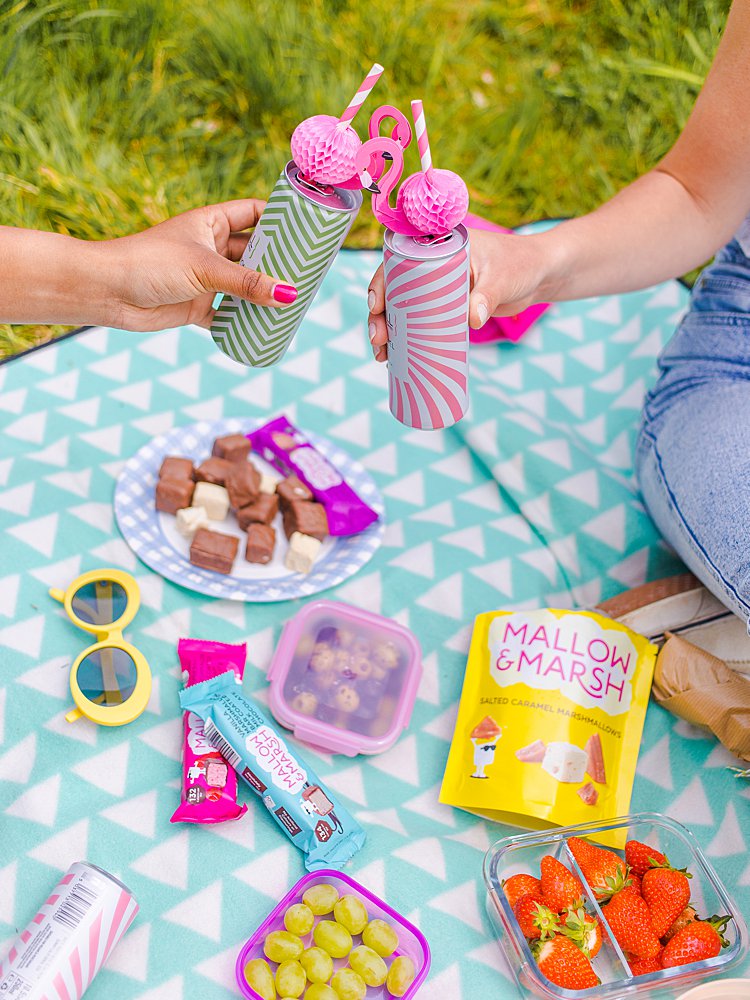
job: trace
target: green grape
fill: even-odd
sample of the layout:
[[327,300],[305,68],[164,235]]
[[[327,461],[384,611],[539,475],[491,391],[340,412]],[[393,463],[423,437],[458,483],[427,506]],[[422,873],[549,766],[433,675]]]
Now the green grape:
[[299,958],[304,948],[303,942],[298,936],[287,931],[273,931],[267,935],[264,944],[264,954],[274,962],[280,963],[290,960],[295,960]]
[[368,914],[364,905],[358,897],[353,895],[347,895],[342,897],[335,903],[333,911],[336,920],[354,935],[360,934],[367,924]]
[[402,955],[394,959],[389,969],[386,982],[387,988],[392,995],[397,997],[401,997],[405,994],[415,977],[415,969],[414,964],[410,958]]
[[297,998],[301,995],[305,987],[307,979],[305,971],[300,963],[294,960],[288,960],[279,964],[275,976],[276,987],[280,996]]
[[350,932],[337,922],[330,920],[325,920],[320,922],[314,927],[313,937],[316,945],[324,949],[333,958],[344,958],[350,951],[352,947],[352,938]]
[[314,915],[323,915],[331,913],[339,896],[338,890],[332,885],[325,883],[321,883],[309,887],[303,895],[303,901],[308,907]]
[[331,957],[324,949],[317,947],[310,947],[303,952],[299,960],[311,983],[325,983],[329,980],[333,973],[333,962]]
[[314,914],[306,904],[295,904],[288,908],[284,916],[284,925],[288,931],[298,936],[303,937],[311,931],[314,923]]
[[365,982],[353,969],[346,968],[342,968],[334,974],[331,980],[331,986],[338,996],[339,1000],[365,1000],[367,989]]
[[246,964],[244,968],[244,976],[249,986],[265,1000],[276,1000],[276,991],[274,983],[274,978],[268,963],[262,959],[253,959]]
[[305,994],[305,1000],[339,1000],[337,993],[328,985],[319,983],[315,983],[308,988]]
[[362,942],[383,958],[388,957],[398,948],[398,937],[395,931],[386,921],[379,919],[372,919],[362,933]]
[[388,970],[385,962],[382,957],[369,947],[362,945],[352,950],[348,960],[353,970],[359,974],[368,986],[380,986],[386,981]]

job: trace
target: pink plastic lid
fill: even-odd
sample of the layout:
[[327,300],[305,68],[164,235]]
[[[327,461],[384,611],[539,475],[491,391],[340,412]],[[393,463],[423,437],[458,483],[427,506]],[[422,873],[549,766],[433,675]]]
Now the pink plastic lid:
[[408,629],[382,616],[337,601],[321,600],[307,605],[286,624],[267,674],[271,683],[269,705],[275,718],[301,740],[323,750],[353,756],[360,753],[373,754],[390,749],[409,722],[422,672],[420,647],[415,637]]

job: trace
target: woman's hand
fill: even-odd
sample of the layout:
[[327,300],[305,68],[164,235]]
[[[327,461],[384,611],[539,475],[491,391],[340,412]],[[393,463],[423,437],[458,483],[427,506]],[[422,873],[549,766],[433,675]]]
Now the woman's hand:
[[250,237],[247,231],[256,225],[266,204],[260,200],[245,199],[204,207],[186,212],[143,232],[102,244],[104,265],[110,269],[114,291],[112,325],[131,330],[153,330],[190,323],[209,327],[214,314],[212,303],[217,292],[232,294],[263,306],[280,307],[294,302],[297,290],[279,279],[237,265]]
[[264,306],[279,307],[294,302],[298,289],[277,279],[236,264],[248,243],[250,230],[257,224],[266,203],[248,198],[191,210],[138,234],[108,241],[84,241],[62,234],[0,226],[0,322],[112,326],[133,330],[153,330],[190,323],[210,326],[213,316],[212,303],[217,292],[231,294]]
[[[547,242],[542,234],[538,236],[521,236],[487,232],[482,230],[470,230],[470,284],[469,325],[475,329],[481,328],[490,316],[502,316],[515,315],[533,303],[546,300],[542,289],[551,270]],[[382,265],[373,277],[368,292],[368,333],[376,360],[385,362],[387,335],[385,316],[383,270]]]

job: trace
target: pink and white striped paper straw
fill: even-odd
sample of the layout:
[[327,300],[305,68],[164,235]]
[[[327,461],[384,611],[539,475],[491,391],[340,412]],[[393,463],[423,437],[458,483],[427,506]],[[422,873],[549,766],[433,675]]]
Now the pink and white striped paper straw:
[[340,123],[347,124],[351,122],[370,93],[384,71],[384,67],[375,62],[340,118]]
[[425,172],[431,168],[432,162],[428,136],[427,133],[422,100],[412,100],[411,105],[422,171]]

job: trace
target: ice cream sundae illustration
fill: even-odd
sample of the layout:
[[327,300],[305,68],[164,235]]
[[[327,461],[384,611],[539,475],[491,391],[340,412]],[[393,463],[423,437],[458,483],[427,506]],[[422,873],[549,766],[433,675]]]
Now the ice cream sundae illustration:
[[494,762],[497,741],[502,735],[502,730],[490,716],[486,716],[471,732],[470,738],[474,748],[473,762],[476,769],[471,777],[481,779],[487,779],[485,769]]

